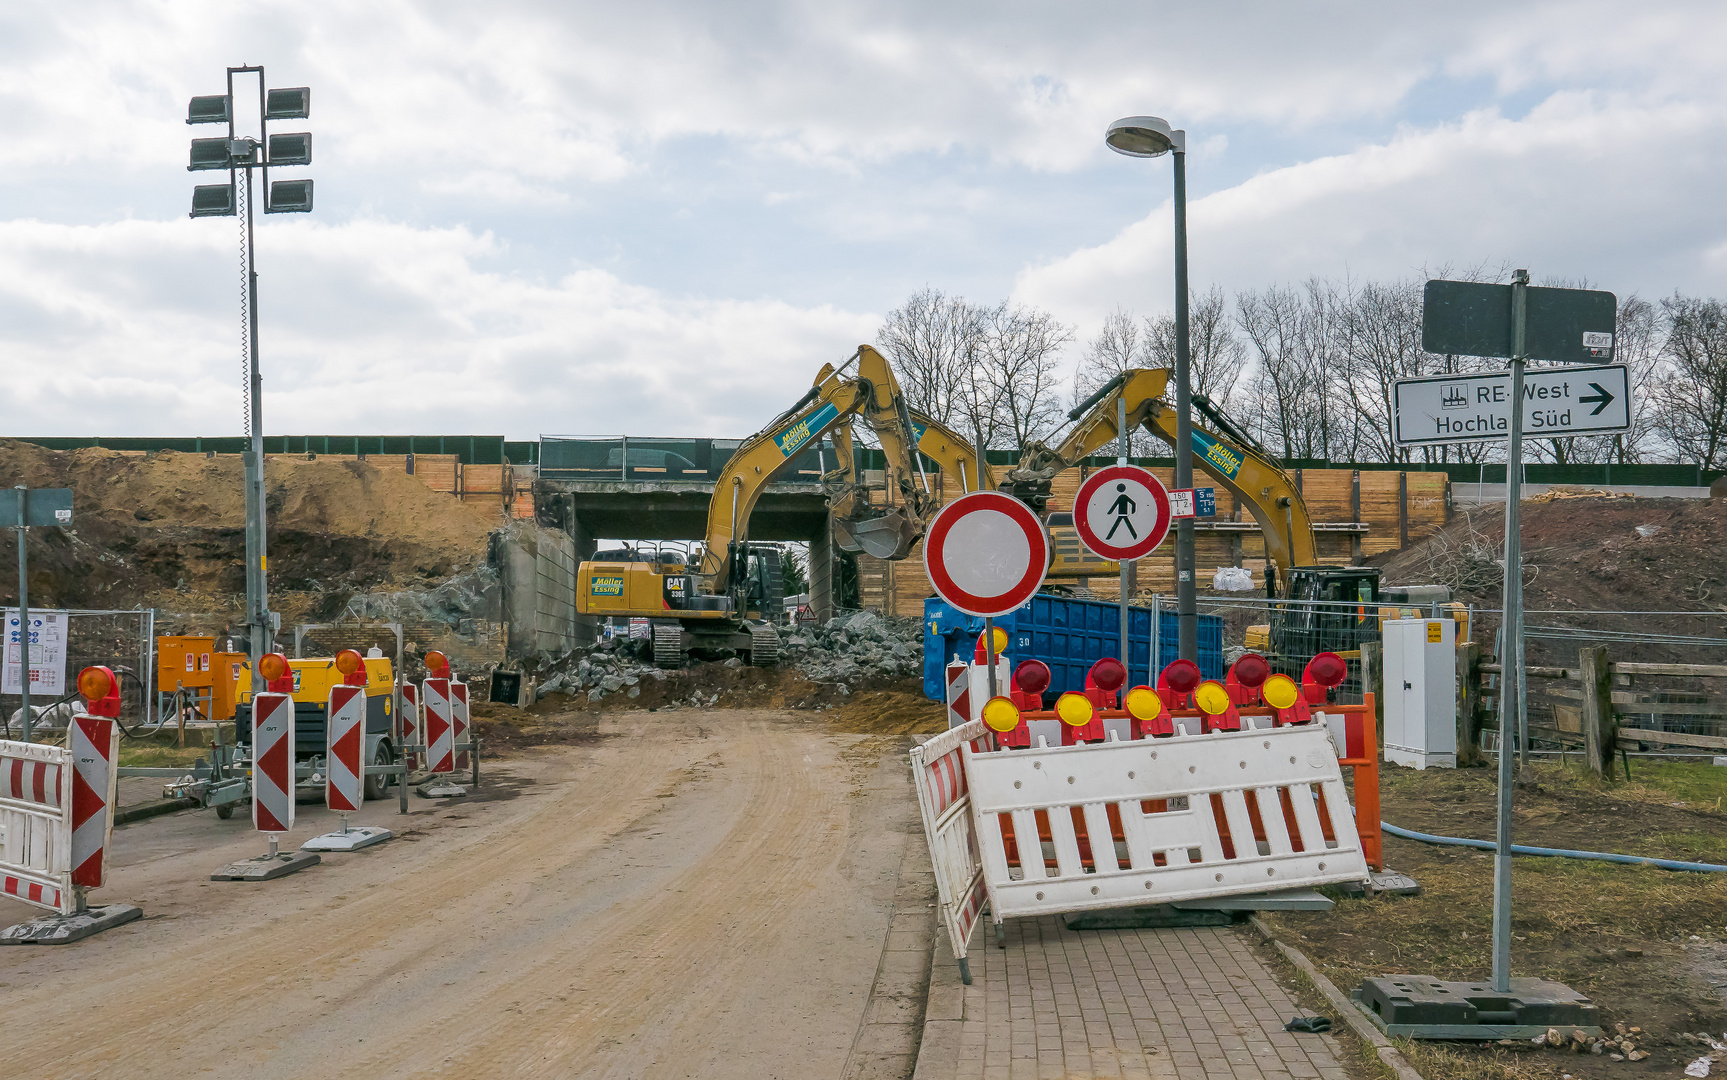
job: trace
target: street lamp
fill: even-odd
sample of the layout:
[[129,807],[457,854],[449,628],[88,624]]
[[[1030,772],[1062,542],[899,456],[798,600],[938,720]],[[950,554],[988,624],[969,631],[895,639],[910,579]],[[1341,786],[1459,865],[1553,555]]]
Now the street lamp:
[[[1188,265],[1186,219],[1185,130],[1172,130],[1166,120],[1152,116],[1132,116],[1115,121],[1106,132],[1106,143],[1112,150],[1131,157],[1154,158],[1173,151],[1175,263],[1176,395],[1177,430],[1175,452],[1175,486],[1179,489],[1193,488],[1192,459]],[[1197,605],[1193,518],[1177,518],[1175,567],[1177,573],[1178,657],[1197,662]]]
[[[239,216],[244,205],[242,303],[245,422],[252,449],[245,455],[246,557],[247,596],[246,611],[254,695],[265,690],[259,660],[273,649],[274,622],[267,603],[261,383],[258,354],[257,275],[255,267],[253,170],[260,169],[266,194],[265,213],[308,212],[312,209],[312,180],[269,181],[268,168],[311,164],[311,134],[268,134],[267,125],[270,120],[303,119],[309,117],[309,88],[265,89],[264,69],[259,65],[227,68],[227,94],[192,97],[187,114],[187,124],[227,124],[227,137],[192,139],[188,171],[227,170],[228,183],[194,187],[190,217]],[[255,74],[258,82],[258,138],[236,134],[234,84],[236,74]],[[237,173],[245,170],[246,185],[237,185]]]

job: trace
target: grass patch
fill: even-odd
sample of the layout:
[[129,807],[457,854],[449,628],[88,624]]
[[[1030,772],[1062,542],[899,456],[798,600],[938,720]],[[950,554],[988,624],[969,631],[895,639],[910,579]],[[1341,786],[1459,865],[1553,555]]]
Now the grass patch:
[[1626,787],[1644,787],[1655,796],[1686,803],[1689,807],[1722,812],[1727,809],[1727,769],[1709,764],[1665,762],[1653,763],[1638,759],[1631,764],[1632,782]]
[[122,740],[119,751],[119,766],[124,767],[144,767],[159,768],[183,766],[189,768],[201,757],[208,760],[210,752],[208,747],[191,747],[183,748],[129,742]]

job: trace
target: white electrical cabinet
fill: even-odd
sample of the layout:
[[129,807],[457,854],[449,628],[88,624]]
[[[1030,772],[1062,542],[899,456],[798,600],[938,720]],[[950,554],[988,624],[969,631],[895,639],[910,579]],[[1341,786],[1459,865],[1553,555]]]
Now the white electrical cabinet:
[[1384,756],[1390,762],[1419,769],[1431,767],[1456,768],[1456,724],[1457,698],[1454,623],[1451,619],[1403,619],[1383,623],[1383,672]]

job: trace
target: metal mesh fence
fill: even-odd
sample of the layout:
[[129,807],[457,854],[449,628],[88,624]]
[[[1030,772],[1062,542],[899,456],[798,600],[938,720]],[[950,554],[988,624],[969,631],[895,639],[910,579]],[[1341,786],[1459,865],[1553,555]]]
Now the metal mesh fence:
[[[152,695],[155,611],[151,610],[74,610],[58,612],[66,616],[64,689],[56,697],[32,693],[33,739],[55,737],[65,729],[70,711],[51,709],[55,703],[70,703],[76,696],[77,673],[88,666],[105,666],[113,670],[120,684],[122,706],[120,720],[124,731],[140,732],[152,730],[162,722]],[[21,696],[9,694],[0,710],[0,737],[17,739],[21,734]]]

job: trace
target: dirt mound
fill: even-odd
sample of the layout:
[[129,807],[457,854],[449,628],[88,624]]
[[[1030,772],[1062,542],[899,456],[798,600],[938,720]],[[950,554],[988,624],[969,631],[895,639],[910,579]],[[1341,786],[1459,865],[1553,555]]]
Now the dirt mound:
[[[1727,535],[1727,500],[1653,499],[1602,496],[1526,501],[1521,508],[1521,534],[1525,572],[1525,601],[1530,623],[1597,632],[1727,637],[1727,551],[1720,540]],[[1504,525],[1502,507],[1457,510],[1445,528],[1422,544],[1372,560],[1384,567],[1386,584],[1450,584],[1463,601],[1495,607],[1499,604]],[[1727,655],[1700,657],[1695,650],[1634,642],[1614,645],[1615,658],[1648,662],[1727,662]],[[1490,645],[1496,622],[1488,617],[1473,636]],[[1575,663],[1575,645],[1560,649]],[[1631,615],[1623,612],[1658,612],[1654,615]]]
[[[236,607],[244,589],[244,504],[242,463],[237,455],[208,456],[167,451],[141,455],[95,448],[60,451],[0,439],[0,484],[74,489],[74,527],[63,530],[39,530],[32,534],[32,601],[47,606],[82,607],[154,606],[182,610],[220,611]],[[440,581],[484,560],[491,525],[482,514],[402,473],[382,470],[357,460],[270,457],[266,467],[266,505],[272,590],[336,596],[383,586],[418,586]]]

